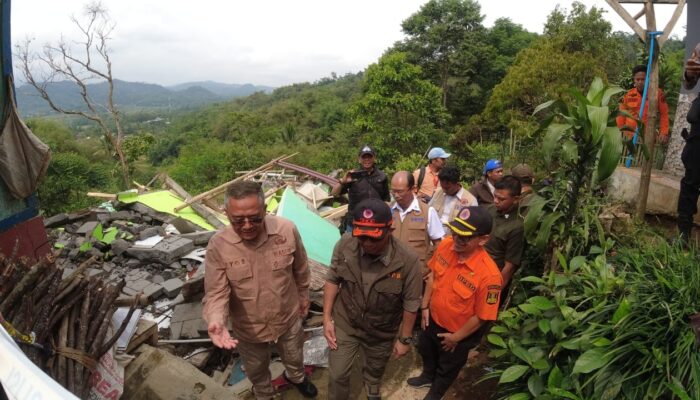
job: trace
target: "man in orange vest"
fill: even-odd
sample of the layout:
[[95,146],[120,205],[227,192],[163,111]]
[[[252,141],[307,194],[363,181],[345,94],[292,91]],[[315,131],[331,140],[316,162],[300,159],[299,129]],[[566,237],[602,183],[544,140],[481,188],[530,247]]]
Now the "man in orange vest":
[[[633,70],[633,77],[634,87],[627,92],[621,100],[619,109],[628,113],[630,116],[620,115],[616,118],[618,128],[622,130],[623,136],[628,139],[632,138],[637,128],[637,120],[639,117],[646,77],[646,71],[647,67],[643,65],[638,65]],[[657,105],[659,114],[658,118],[659,126],[657,142],[664,144],[668,142],[669,126],[669,109],[664,96],[663,91],[659,88]],[[648,100],[646,100],[644,113],[642,119],[645,124],[647,122]],[[643,132],[639,132],[638,136],[643,137]]]
[[418,349],[423,361],[423,369],[421,375],[407,379],[408,386],[417,387],[431,386],[424,400],[440,400],[467,361],[469,350],[478,345],[481,335],[474,335],[487,321],[496,320],[502,284],[502,278],[497,266],[483,247],[488,240],[492,227],[492,217],[484,206],[462,207],[455,219],[449,225],[453,235],[441,241],[428,265],[431,270],[421,304],[421,326],[423,330],[419,339]]

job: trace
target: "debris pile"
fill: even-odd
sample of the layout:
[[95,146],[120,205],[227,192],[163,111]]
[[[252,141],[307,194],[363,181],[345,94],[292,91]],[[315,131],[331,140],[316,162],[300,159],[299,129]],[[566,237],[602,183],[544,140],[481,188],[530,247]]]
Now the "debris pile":
[[[94,263],[96,258],[92,256],[70,273],[57,267],[52,258],[45,258],[32,265],[25,259],[15,260],[11,257],[0,257],[0,324],[22,347],[25,353],[37,366],[44,367],[47,373],[64,387],[79,397],[86,398],[90,389],[91,375],[97,362],[112,346],[125,328],[125,323],[112,336],[108,335],[116,300],[122,289],[124,282],[111,284],[98,277],[84,274],[85,270]],[[135,309],[135,301],[128,313],[128,320]]]
[[[228,223],[220,204],[222,194],[230,182],[193,197],[165,174],[160,174],[148,185],[118,194],[90,193],[107,201],[94,209],[56,215],[44,220],[54,251],[53,258],[29,265],[0,258],[0,314],[5,316],[4,326],[19,343],[31,331],[35,337],[21,348],[38,365],[47,365],[47,371],[56,381],[81,398],[86,398],[89,391],[90,373],[101,356],[115,345],[117,351],[140,355],[132,363],[135,367],[164,357],[153,355],[166,350],[185,365],[177,368],[195,368],[206,375],[196,375],[197,382],[227,388],[231,392],[240,394],[251,389],[236,354],[218,349],[211,344],[202,312],[205,248],[216,230]],[[268,212],[281,215],[295,222],[307,250],[312,277],[311,311],[306,323],[305,361],[307,365],[326,366],[328,349],[322,334],[322,287],[334,244],[339,237],[337,226],[346,209],[333,201],[328,192],[335,179],[290,163],[285,155],[252,171],[244,172],[234,180],[253,180],[261,183],[265,192]],[[126,376],[140,376],[138,384],[124,381],[124,396],[133,389],[147,384],[148,377],[131,373],[127,367]],[[106,333],[112,319],[117,321],[114,334]],[[165,190],[149,188],[157,179]],[[159,348],[145,351],[144,343]],[[278,384],[281,389],[288,383],[283,378]],[[213,381],[204,382],[207,374]]]

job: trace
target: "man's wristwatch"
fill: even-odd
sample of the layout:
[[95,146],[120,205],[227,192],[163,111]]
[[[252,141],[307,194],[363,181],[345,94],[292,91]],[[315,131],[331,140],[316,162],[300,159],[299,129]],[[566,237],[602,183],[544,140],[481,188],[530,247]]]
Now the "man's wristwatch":
[[403,337],[399,336],[398,340],[401,344],[408,345],[412,344],[413,342],[413,337],[411,336]]

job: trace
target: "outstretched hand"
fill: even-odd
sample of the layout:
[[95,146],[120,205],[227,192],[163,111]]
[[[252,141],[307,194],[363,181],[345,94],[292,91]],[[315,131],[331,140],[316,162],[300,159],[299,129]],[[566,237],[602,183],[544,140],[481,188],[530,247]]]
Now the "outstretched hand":
[[209,336],[212,340],[213,344],[217,347],[225,349],[235,349],[238,343],[238,340],[232,338],[229,333],[222,323],[212,322],[208,324],[208,332]]
[[332,320],[324,320],[323,326],[324,330],[324,336],[326,339],[331,350],[335,350],[338,348],[334,324]]

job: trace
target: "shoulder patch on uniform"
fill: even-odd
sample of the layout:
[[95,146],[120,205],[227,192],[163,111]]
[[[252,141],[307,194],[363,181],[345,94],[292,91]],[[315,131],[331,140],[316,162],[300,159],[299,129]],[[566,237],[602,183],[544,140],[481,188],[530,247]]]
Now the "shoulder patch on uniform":
[[501,286],[499,285],[489,285],[488,287],[487,285],[487,290],[501,290]]
[[498,298],[500,293],[500,287],[497,289],[489,289],[487,293],[486,302],[488,304],[495,304],[498,302]]

